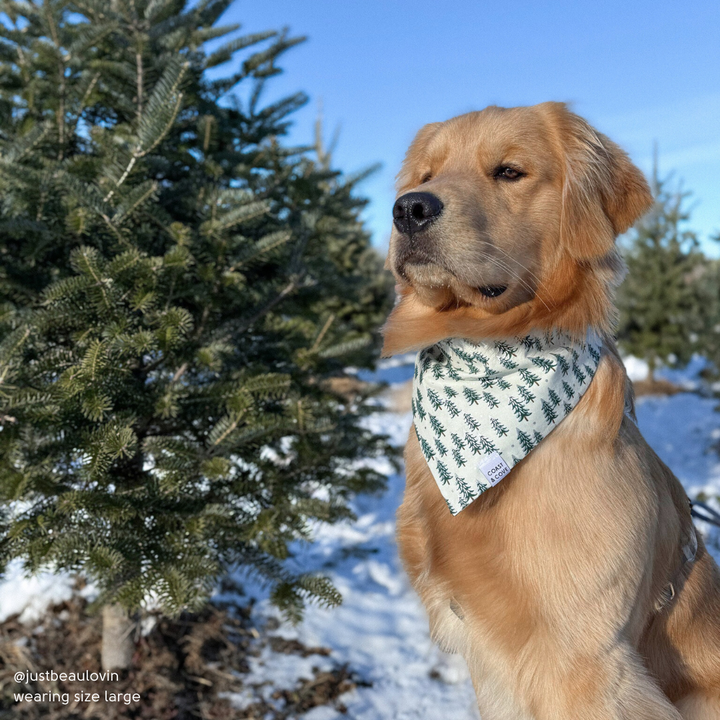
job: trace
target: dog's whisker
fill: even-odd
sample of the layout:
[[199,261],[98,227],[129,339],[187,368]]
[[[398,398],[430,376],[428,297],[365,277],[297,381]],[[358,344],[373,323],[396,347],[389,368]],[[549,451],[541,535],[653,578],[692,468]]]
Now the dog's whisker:
[[550,308],[541,295],[537,287],[533,288],[517,271],[504,262],[499,259],[488,256],[485,259],[492,263],[497,267],[507,272],[516,279],[539,300],[549,312]]

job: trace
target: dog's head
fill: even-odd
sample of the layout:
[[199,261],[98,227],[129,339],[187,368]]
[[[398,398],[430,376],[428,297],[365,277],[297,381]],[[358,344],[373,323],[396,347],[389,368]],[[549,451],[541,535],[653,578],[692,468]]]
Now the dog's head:
[[398,195],[394,208],[388,265],[398,280],[401,300],[385,327],[386,353],[421,347],[448,336],[481,337],[523,333],[535,328],[559,328],[580,334],[589,325],[606,329],[610,316],[610,288],[621,267],[613,242],[653,203],[646,180],[620,148],[559,102],[534,106],[508,109],[493,107],[422,127],[409,149],[398,177]]

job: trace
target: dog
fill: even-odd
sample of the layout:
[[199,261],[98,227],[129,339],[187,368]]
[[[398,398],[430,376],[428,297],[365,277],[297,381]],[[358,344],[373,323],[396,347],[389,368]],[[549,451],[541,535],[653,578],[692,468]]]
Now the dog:
[[383,329],[385,356],[431,348],[459,337],[481,349],[503,339],[557,333],[580,343],[591,330],[600,338],[599,360],[580,400],[526,456],[519,458],[460,511],[450,511],[419,441],[416,420],[405,449],[406,489],[398,514],[397,537],[402,562],[428,613],[432,637],[443,650],[461,654],[468,664],[482,720],[720,720],[720,571],[693,529],[689,503],[681,484],[647,444],[634,421],[632,387],[611,335],[614,320],[613,291],[625,271],[614,241],[651,207],[652,197],[644,177],[617,145],[558,102],[529,107],[484,109],[423,127],[412,142],[400,171],[387,266],[396,277],[398,300]]

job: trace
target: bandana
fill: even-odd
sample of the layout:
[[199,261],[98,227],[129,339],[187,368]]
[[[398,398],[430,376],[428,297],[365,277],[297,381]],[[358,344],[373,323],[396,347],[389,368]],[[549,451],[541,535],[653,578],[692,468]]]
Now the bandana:
[[452,514],[456,515],[482,493],[499,482],[571,412],[589,386],[599,364],[602,341],[593,331],[589,331],[585,342],[577,342],[560,333],[533,334],[526,337],[479,343],[461,339],[444,340],[418,353],[415,363],[412,405],[414,424],[422,451],[440,490]]

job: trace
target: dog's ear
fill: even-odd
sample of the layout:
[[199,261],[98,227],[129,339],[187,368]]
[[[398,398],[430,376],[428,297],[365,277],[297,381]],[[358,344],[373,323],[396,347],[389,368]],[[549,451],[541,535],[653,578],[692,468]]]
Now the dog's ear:
[[568,250],[577,260],[588,260],[604,256],[613,250],[615,237],[628,230],[652,205],[653,198],[643,174],[630,160],[627,154],[611,140],[595,130],[583,119],[571,112],[561,103],[546,103],[546,107],[560,143],[564,162],[563,196],[561,230],[564,242]]
[[396,178],[396,187],[398,191],[415,186],[419,180],[418,174],[422,173],[427,169],[423,166],[429,165],[429,159],[427,153],[427,148],[430,140],[442,123],[436,122],[423,126],[417,133],[407,151],[400,170]]

